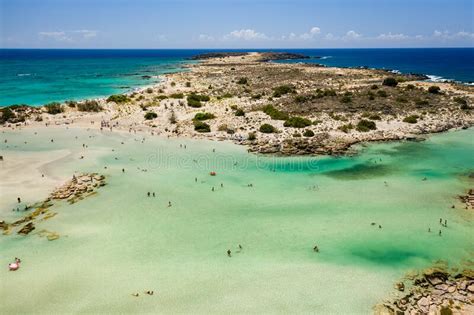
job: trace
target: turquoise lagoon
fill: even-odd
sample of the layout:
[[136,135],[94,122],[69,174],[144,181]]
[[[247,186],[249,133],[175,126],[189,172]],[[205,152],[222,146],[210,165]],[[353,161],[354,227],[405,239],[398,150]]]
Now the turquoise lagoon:
[[[48,177],[69,178],[75,172],[98,172],[106,175],[108,184],[97,194],[72,205],[58,202],[51,209],[59,214],[51,219],[37,224],[37,230],[26,237],[16,235],[0,236],[0,313],[256,313],[369,314],[374,304],[393,293],[393,284],[409,271],[426,267],[438,260],[444,260],[454,267],[474,258],[474,213],[461,207],[456,197],[473,184],[468,175],[474,172],[474,129],[434,135],[423,142],[392,142],[359,147],[359,154],[352,157],[274,157],[249,154],[244,148],[230,143],[199,140],[165,139],[156,136],[52,127],[7,131],[1,134],[1,151],[6,163],[10,156],[27,157],[39,153],[67,151],[61,158],[40,168]],[[16,206],[16,198],[0,198],[0,216],[10,222],[25,214],[10,210]],[[61,239],[48,241],[36,233],[43,228],[60,233]],[[20,271],[9,272],[6,265],[15,257],[21,257],[23,262]],[[46,196],[30,196],[19,189],[26,202],[33,202]],[[439,224],[440,217],[449,221],[447,229]],[[146,196],[148,191],[156,193],[156,198]],[[147,290],[154,290],[154,296],[143,294]],[[320,248],[319,254],[312,251],[315,244]],[[42,185],[39,175],[33,184]],[[232,250],[232,258],[226,255],[228,249]],[[218,176],[208,176],[214,170]]]

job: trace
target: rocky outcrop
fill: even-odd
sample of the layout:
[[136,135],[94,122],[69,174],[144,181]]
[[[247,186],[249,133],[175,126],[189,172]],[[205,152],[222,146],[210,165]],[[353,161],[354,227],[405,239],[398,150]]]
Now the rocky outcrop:
[[464,203],[465,203],[467,209],[468,208],[474,209],[474,189],[469,189],[468,193],[467,194],[463,196],[459,196],[460,200]]
[[[408,283],[400,282],[394,286],[400,292],[405,292],[401,295],[375,306],[375,314],[461,314],[471,314],[474,310],[474,269],[467,269],[460,272],[449,272],[446,268],[437,266],[425,270],[419,275],[412,277]],[[410,288],[407,291],[406,286]]]
[[[88,173],[75,176],[73,175],[72,179],[52,192],[49,198],[42,202],[32,205],[26,207],[26,209],[34,209],[32,212],[12,223],[8,223],[4,221],[0,221],[0,230],[3,230],[3,235],[10,235],[14,230],[18,234],[26,236],[36,229],[35,225],[39,222],[50,219],[56,215],[56,212],[51,211],[50,207],[53,206],[52,200],[66,200],[71,204],[83,199],[88,196],[95,194],[97,189],[105,185],[105,176],[94,173]],[[58,233],[42,230],[39,234],[39,236],[46,236],[47,239],[51,241],[60,238]]]
[[57,199],[67,199],[67,202],[74,203],[81,199],[86,195],[93,194],[96,189],[105,185],[105,176],[94,173],[88,174],[82,174],[77,176],[73,176],[73,178],[62,186],[53,191],[50,196],[50,200]]

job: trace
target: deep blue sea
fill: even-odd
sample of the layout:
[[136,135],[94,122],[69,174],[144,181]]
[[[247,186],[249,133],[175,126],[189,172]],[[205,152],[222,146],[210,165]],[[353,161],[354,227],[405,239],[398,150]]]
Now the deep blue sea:
[[[181,71],[184,63],[190,62],[188,58],[196,54],[217,50],[120,50],[4,49],[0,49],[0,106],[19,104],[40,105],[54,101],[77,100],[86,98],[101,97],[117,93],[121,93],[158,82],[160,74]],[[290,62],[307,62],[320,63],[328,66],[381,68],[395,70],[405,73],[418,73],[433,76],[433,79],[448,79],[467,83],[474,82],[474,48],[429,48],[427,49],[276,49],[271,51],[285,51],[305,54],[314,57],[322,57],[306,60],[295,60]],[[247,51],[269,51],[252,49]],[[223,51],[238,51],[236,50],[219,50]]]

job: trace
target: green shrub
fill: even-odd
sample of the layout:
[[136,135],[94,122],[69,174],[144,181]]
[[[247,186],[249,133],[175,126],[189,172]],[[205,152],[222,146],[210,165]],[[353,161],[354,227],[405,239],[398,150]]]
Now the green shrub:
[[175,99],[183,99],[184,96],[183,93],[174,93],[172,94],[168,97]]
[[354,126],[350,123],[348,124],[342,125],[337,128],[345,133],[347,133],[351,130],[354,129]]
[[48,114],[55,115],[64,112],[64,109],[60,103],[56,102],[54,102],[44,105]]
[[294,99],[295,101],[295,102],[299,103],[303,103],[311,99],[311,97],[307,95],[297,95],[297,97],[296,95]]
[[122,94],[118,94],[116,95],[112,95],[108,97],[106,101],[109,102],[115,102],[117,104],[125,103],[129,101],[129,97],[128,99],[127,95]]
[[373,120],[381,120],[381,117],[377,114],[372,114],[368,116],[368,119]]
[[470,110],[471,108],[466,102],[464,105],[463,103],[460,107],[461,110]]
[[287,113],[280,111],[275,108],[271,105],[267,105],[263,108],[263,112],[271,117],[272,119],[277,120],[287,120],[289,117]]
[[211,130],[210,126],[208,124],[201,121],[196,120],[192,123],[194,123],[194,130],[198,132],[205,133],[210,132]]
[[230,93],[226,93],[222,95],[221,98],[231,98],[234,96]]
[[210,97],[205,95],[199,95],[197,94],[193,93],[187,96],[187,100],[188,106],[196,108],[198,108],[202,106],[201,102],[205,102],[210,100]]
[[398,85],[398,81],[394,78],[392,77],[388,77],[384,79],[382,85],[387,86],[394,87]]
[[147,87],[146,92],[149,94],[153,93],[153,89],[152,88],[148,88]]
[[453,312],[449,306],[442,306],[440,310],[440,315],[453,315]]
[[304,137],[313,137],[315,135],[313,131],[309,129],[306,129],[303,134]]
[[340,102],[343,103],[348,103],[352,102],[352,100],[351,96],[347,95],[345,95],[341,98]]
[[254,132],[250,132],[249,134],[248,132],[248,137],[247,139],[251,141],[257,140],[256,139],[256,133]]
[[77,104],[77,108],[79,111],[88,112],[99,112],[103,110],[103,109],[96,100],[88,100],[87,101],[80,103]]
[[235,116],[245,116],[245,112],[241,109],[237,109],[235,112]]
[[147,112],[144,116],[145,119],[147,120],[151,120],[156,118],[159,116],[154,112]]
[[461,97],[454,97],[454,101],[459,104],[462,105],[467,105],[467,100]]
[[412,84],[408,84],[406,87],[407,90],[414,90],[415,88],[416,87]]
[[374,83],[371,87],[372,90],[374,90],[378,89],[378,86],[375,84]]
[[248,79],[245,77],[241,77],[243,78],[238,78],[240,79],[236,82],[237,84],[246,85],[248,84]]
[[204,112],[202,113],[196,113],[194,119],[195,120],[202,121],[210,119],[214,119],[215,117],[215,115],[211,113]]
[[429,105],[429,101],[428,100],[424,100],[418,99],[416,101],[415,99],[415,104],[419,106],[425,106]]
[[166,99],[169,97],[165,95],[159,95],[154,98],[154,99],[159,101],[162,100]]
[[70,108],[75,108],[77,106],[77,102],[72,100],[67,101],[65,102],[67,106],[72,107]]
[[441,90],[439,86],[431,86],[428,88],[428,92],[432,94],[439,94]]
[[418,122],[418,120],[419,116],[417,115],[412,115],[405,117],[403,120],[403,122],[410,123],[410,124],[414,124]]
[[185,86],[187,87],[191,87],[191,82],[186,82]]
[[291,136],[296,137],[301,137],[301,134],[297,132],[296,132]]
[[397,102],[402,103],[407,103],[408,101],[407,99],[401,96],[398,96],[396,99]]
[[373,121],[363,119],[359,121],[356,127],[357,131],[362,132],[367,132],[371,130],[376,130],[376,123]]
[[8,107],[4,107],[6,108],[0,108],[0,112],[1,114],[0,119],[0,123],[2,123],[2,124],[9,121],[9,120],[14,118],[16,117],[14,112]]
[[280,97],[283,95],[290,93],[295,93],[295,89],[293,86],[289,85],[282,85],[272,89],[274,90],[273,95],[273,97]]
[[273,126],[269,124],[264,124],[260,126],[259,131],[263,133],[274,133],[276,132],[276,128]]
[[387,97],[388,95],[386,91],[382,90],[378,90],[377,93],[378,96],[383,97]]
[[288,119],[284,122],[284,126],[286,127],[303,128],[311,125],[312,124],[310,120],[308,119],[296,116]]

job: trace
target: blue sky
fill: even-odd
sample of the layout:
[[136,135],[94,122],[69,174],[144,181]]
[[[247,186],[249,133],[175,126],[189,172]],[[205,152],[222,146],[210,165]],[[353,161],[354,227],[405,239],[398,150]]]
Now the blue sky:
[[474,47],[474,0],[282,0],[77,0],[0,0],[0,47],[19,48],[291,48],[354,47]]

